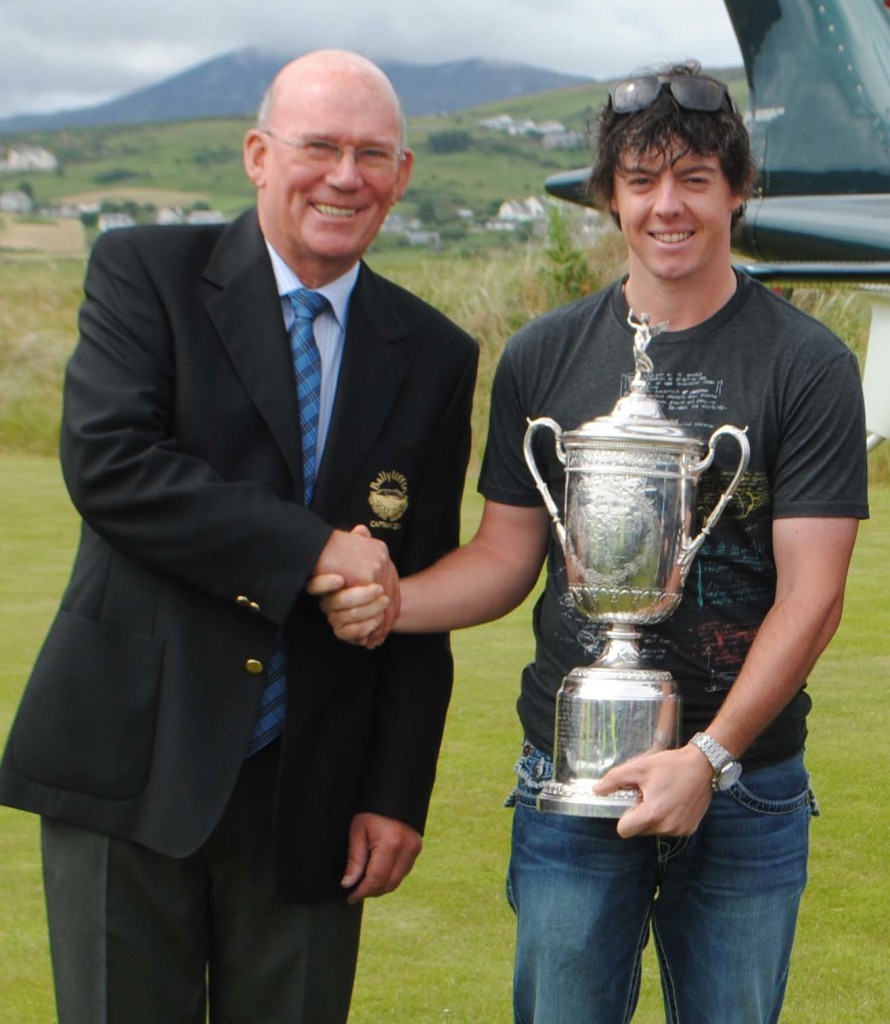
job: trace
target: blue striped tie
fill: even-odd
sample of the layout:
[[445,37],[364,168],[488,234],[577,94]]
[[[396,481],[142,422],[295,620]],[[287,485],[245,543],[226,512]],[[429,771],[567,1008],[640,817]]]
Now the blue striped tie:
[[[304,289],[298,289],[288,294],[295,316],[290,332],[291,355],[295,373],[302,443],[304,505],[311,503],[316,474],[321,377],[321,362],[314,336],[313,325],[315,317],[328,307],[328,300],[318,293]],[[286,662],[281,633],[279,633],[271,660],[257,718],[247,752],[247,757],[261,749],[282,733],[285,716],[286,688]]]
[[304,504],[310,505],[315,481],[321,378],[321,362],[313,331],[313,321],[328,305],[327,299],[318,293],[304,289],[298,289],[288,295],[295,314],[295,319],[290,331],[291,350],[296,379],[302,441],[303,459]]

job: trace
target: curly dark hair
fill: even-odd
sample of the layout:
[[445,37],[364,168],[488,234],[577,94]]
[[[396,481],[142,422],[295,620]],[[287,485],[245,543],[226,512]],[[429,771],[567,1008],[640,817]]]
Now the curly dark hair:
[[[629,154],[638,157],[649,155],[668,157],[674,162],[690,151],[705,156],[715,155],[733,193],[746,198],[756,173],[750,147],[750,139],[742,118],[728,91],[719,110],[710,113],[682,108],[669,90],[663,88],[651,105],[630,113],[616,113],[610,98],[600,114],[596,126],[597,153],[588,189],[595,202],[604,209],[609,209],[614,191],[614,175]],[[701,74],[701,64],[690,61],[661,69],[644,71],[639,74],[671,78]],[[733,214],[733,225],[743,213],[743,206]]]

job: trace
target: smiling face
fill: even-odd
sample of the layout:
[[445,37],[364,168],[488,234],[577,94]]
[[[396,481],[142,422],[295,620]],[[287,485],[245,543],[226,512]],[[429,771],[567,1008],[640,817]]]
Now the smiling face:
[[[381,71],[358,55],[326,50],[295,60],[280,72],[273,86],[272,102],[263,123],[246,135],[244,156],[247,173],[256,188],[259,222],[265,237],[307,287],[319,287],[346,272],[362,256],[375,237],[391,206],[403,195],[410,176],[413,157],[409,151],[385,169],[360,170],[355,161],[355,148],[377,147],[398,153],[402,146],[402,117],[394,91]],[[344,149],[339,161],[316,161],[287,140],[322,140]]]
[[676,158],[672,154],[644,155],[629,154],[615,173],[611,208],[617,217],[629,250],[630,279],[627,286],[642,296],[681,290],[692,297],[703,295],[722,296],[736,287],[730,259],[730,236],[732,215],[744,198],[733,193],[716,157],[688,151]]

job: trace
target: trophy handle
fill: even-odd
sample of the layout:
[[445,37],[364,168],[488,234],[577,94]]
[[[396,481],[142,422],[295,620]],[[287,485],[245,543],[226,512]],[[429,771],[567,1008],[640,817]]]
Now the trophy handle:
[[523,451],[527,465],[532,475],[556,530],[557,537],[564,553],[566,549],[566,534],[564,526],[559,517],[559,512],[550,492],[537,467],[532,449],[532,438],[537,429],[545,427],[553,431],[555,452],[558,459],[564,466],[566,462],[565,452],[562,442],[562,431],[559,425],[552,419],[548,417],[542,417],[534,420],[529,419],[523,443]]
[[734,476],[708,516],[699,534],[684,546],[678,562],[683,580],[695,556],[703,544],[711,529],[715,526],[733,495],[748,464],[750,453],[750,445],[746,435],[747,427],[743,430],[730,425],[724,425],[713,432],[708,443],[708,452],[701,462],[691,468],[696,478],[709,467],[714,459],[717,441],[721,435],[729,435],[735,438],[740,448],[740,457]]

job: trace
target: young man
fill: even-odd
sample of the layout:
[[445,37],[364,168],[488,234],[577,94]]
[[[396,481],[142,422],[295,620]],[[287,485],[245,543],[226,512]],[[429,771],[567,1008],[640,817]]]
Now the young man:
[[[652,929],[661,966],[667,1020],[681,1024],[769,1024],[779,1019],[806,866],[809,819],[815,807],[802,757],[810,699],[805,680],[840,620],[846,575],[859,519],[867,516],[864,420],[857,363],[848,349],[824,327],[731,267],[730,228],[742,209],[753,174],[747,133],[724,84],[685,64],[616,85],[600,118],[598,156],[591,183],[625,235],[630,266],[626,279],[525,326],[507,345],[494,382],[489,436],[479,486],[487,501],[476,538],[417,577],[403,581],[398,631],[453,628],[497,618],[528,593],[547,554],[548,580],[534,613],[535,660],[524,670],[518,709],[526,739],[519,763],[508,892],[518,920],[514,996],[518,1024],[626,1024],[638,998],[641,952]],[[566,430],[610,411],[635,368],[629,310],[667,327],[651,341],[652,390],[667,415],[704,439],[724,422],[747,428],[752,460],[735,497],[695,560],[679,609],[662,624],[644,629],[644,662],[672,672],[684,702],[681,746],[615,766],[596,786],[600,792],[637,786],[641,801],[616,822],[537,811],[534,798],[553,771],[554,697],[567,670],[593,661],[600,641],[594,628],[567,601],[564,558],[522,455],[527,419],[550,416]],[[333,593],[323,602],[340,637],[357,642],[379,643],[386,598],[375,585]],[[736,456],[721,451],[699,486],[700,501],[721,492]],[[564,494],[564,473],[551,444],[540,443],[535,454],[552,495]],[[730,787],[720,770],[738,758],[744,770]],[[320,591],[339,583],[335,576],[309,585]]]
[[72,579],[25,693],[0,771],[0,800],[42,815],[44,869],[59,1018],[62,1024],[192,1024],[209,1021],[275,1024],[343,1024],[348,1017],[363,899],[395,890],[418,856],[451,685],[452,663],[445,635],[403,636],[371,656],[337,642],[304,585],[313,574],[329,568],[355,583],[377,581],[395,596],[398,572],[417,572],[456,545],[478,347],[432,307],[372,272],[360,259],[407,185],[413,164],[395,91],[380,69],[356,54],[321,50],[289,63],[277,76],[244,143],[245,168],[257,191],[257,206],[226,227],[142,228],[103,235],[90,260],[78,344],[67,373],[62,437],[62,469],[84,527]]

